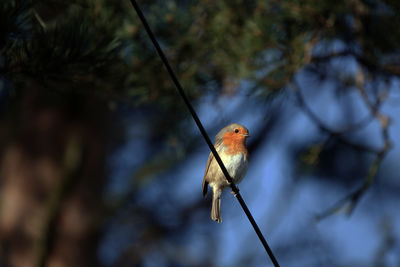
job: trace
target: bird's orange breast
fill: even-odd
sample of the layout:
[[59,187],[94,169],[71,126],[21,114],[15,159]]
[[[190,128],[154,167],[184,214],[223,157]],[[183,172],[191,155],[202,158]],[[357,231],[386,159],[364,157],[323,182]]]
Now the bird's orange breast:
[[247,160],[249,159],[249,157],[245,142],[245,137],[240,135],[233,134],[228,132],[223,137],[223,145],[224,145],[226,149],[224,152],[229,155],[234,155],[240,153],[244,153]]

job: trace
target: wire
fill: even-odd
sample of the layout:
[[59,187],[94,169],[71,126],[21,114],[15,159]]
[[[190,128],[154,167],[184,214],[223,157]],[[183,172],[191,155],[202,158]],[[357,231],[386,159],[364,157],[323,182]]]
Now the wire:
[[145,28],[148,35],[156,49],[158,54],[163,62],[177,89],[184,101],[192,116],[205,140],[213,154],[234,193],[239,202],[241,206],[248,218],[265,249],[275,267],[280,267],[272,251],[268,245],[265,239],[247,206],[244,201],[239,192],[238,187],[234,183],[210,139],[202,124],[193,107],[187,97],[180,83],[174,73],[167,59],[157,41],[148,24],[146,19],[143,14],[139,6],[135,0],[130,0],[133,6],[142,23]]

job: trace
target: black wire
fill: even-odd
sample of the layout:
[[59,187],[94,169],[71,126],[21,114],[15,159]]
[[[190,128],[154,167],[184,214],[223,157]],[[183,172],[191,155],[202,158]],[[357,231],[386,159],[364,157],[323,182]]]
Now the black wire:
[[279,267],[279,265],[272,251],[268,245],[265,239],[248,208],[240,194],[238,187],[234,183],[222,161],[204,128],[200,120],[190,102],[185,94],[183,89],[177,78],[174,73],[167,59],[158,43],[149,26],[139,6],[135,0],[130,0],[137,13],[159,55],[179,92],[197,125],[205,140],[213,154],[221,169],[232,189],[241,206],[246,214],[260,240],[274,265],[274,266]]

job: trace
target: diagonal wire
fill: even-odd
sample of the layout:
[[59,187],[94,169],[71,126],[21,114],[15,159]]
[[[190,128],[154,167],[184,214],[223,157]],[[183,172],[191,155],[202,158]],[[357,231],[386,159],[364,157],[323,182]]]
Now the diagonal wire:
[[212,143],[193,107],[187,97],[180,83],[174,73],[167,59],[157,41],[148,24],[146,19],[143,14],[139,6],[135,0],[130,0],[136,12],[145,28],[148,35],[157,51],[177,89],[184,101],[192,116],[204,138],[220,167],[241,206],[248,218],[265,249],[275,267],[279,267],[279,264],[276,259],[272,251],[268,245],[265,239],[247,206],[244,201],[239,192],[238,187],[234,183],[232,179]]

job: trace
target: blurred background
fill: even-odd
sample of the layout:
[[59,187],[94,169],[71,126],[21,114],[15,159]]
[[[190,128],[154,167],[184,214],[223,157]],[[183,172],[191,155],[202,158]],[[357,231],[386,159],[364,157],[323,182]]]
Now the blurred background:
[[[3,0],[0,8],[0,266],[273,266],[236,199],[226,189],[222,202],[222,225],[210,220],[211,197],[202,198],[201,185],[209,150],[184,105],[150,42],[129,1],[93,0],[62,1],[58,0]],[[314,0],[144,1],[139,2],[163,49],[211,137],[227,124],[235,122],[243,124],[251,131],[248,145],[250,152],[250,168],[240,187],[241,193],[281,266],[400,266],[400,151],[398,144],[400,133],[400,2],[396,0],[356,0],[322,1]]]

